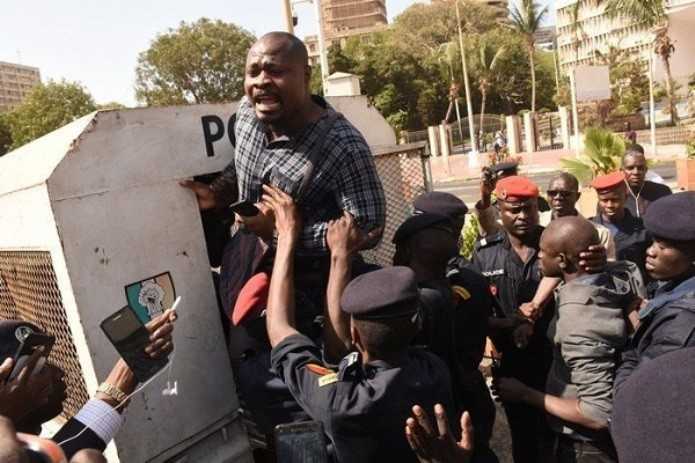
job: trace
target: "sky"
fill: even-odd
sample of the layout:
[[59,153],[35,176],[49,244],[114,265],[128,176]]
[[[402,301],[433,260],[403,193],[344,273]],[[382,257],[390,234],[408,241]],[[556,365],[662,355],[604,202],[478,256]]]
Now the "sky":
[[[43,81],[65,79],[79,82],[86,87],[98,103],[116,101],[129,106],[136,105],[134,93],[135,71],[138,54],[147,49],[156,35],[178,25],[182,21],[191,22],[203,17],[235,23],[258,35],[275,30],[284,30],[281,0],[105,0],[95,1],[73,0],[0,0],[0,61],[16,62],[40,68]],[[300,38],[316,32],[314,6],[303,2],[294,7],[300,20],[295,32]],[[418,0],[387,0],[389,21]]]

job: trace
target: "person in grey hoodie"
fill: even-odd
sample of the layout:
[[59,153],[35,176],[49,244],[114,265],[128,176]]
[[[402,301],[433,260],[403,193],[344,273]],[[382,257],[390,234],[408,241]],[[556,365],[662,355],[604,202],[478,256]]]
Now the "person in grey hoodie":
[[563,282],[556,290],[557,312],[548,329],[548,335],[554,345],[553,362],[547,379],[545,392],[533,389],[512,378],[501,378],[492,385],[502,400],[523,402],[544,410],[547,414],[554,434],[546,449],[548,454],[544,462],[616,462],[617,458],[608,430],[608,424],[612,409],[612,393],[615,374],[620,354],[626,344],[630,325],[626,316],[637,308],[645,294],[644,284],[637,266],[630,262],[621,261],[609,264],[603,273],[587,274],[578,264],[580,251],[599,242],[597,231],[588,220],[575,216],[558,218],[550,223],[541,237],[539,260],[544,276],[561,277]]

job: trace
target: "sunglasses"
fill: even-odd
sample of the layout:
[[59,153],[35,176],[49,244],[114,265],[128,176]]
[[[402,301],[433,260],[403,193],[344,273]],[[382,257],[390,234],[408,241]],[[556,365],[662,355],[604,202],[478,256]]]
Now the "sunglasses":
[[573,194],[575,194],[576,193],[572,191],[558,190],[548,190],[546,194],[550,197],[554,197],[559,196],[565,198],[569,197]]

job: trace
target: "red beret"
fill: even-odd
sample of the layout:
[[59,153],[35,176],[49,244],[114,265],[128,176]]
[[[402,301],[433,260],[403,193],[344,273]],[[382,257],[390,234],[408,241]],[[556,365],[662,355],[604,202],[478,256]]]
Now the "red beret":
[[610,190],[624,184],[625,178],[625,174],[621,171],[616,171],[611,173],[599,176],[598,176],[592,181],[591,186],[597,190]]
[[241,290],[237,298],[232,314],[232,323],[236,326],[251,318],[257,317],[266,308],[269,290],[270,278],[267,273],[262,272],[255,275],[248,280]]
[[496,185],[495,193],[498,199],[507,201],[513,198],[525,199],[530,198],[537,198],[539,195],[539,191],[538,186],[529,179],[522,176],[510,176],[499,180]]

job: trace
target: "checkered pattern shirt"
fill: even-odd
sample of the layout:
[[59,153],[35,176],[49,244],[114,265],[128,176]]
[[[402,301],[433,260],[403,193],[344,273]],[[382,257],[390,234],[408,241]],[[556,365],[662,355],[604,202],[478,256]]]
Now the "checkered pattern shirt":
[[[293,196],[299,207],[304,223],[298,255],[321,255],[328,252],[325,239],[328,221],[340,217],[343,211],[347,211],[353,215],[361,228],[367,230],[383,226],[385,221],[385,199],[382,185],[377,173],[373,157],[365,139],[353,125],[340,114],[335,112],[322,98],[315,101],[327,109],[318,120],[310,124],[295,136],[279,138],[270,142],[264,125],[256,118],[254,109],[245,97],[238,108],[235,129],[236,142],[234,160],[211,185],[219,201],[226,205],[237,198],[257,203],[261,200],[263,183],[274,185]],[[306,175],[312,176],[305,187],[300,188]],[[309,159],[312,157],[317,161],[311,172]],[[322,151],[318,156],[310,156],[316,150]]]

